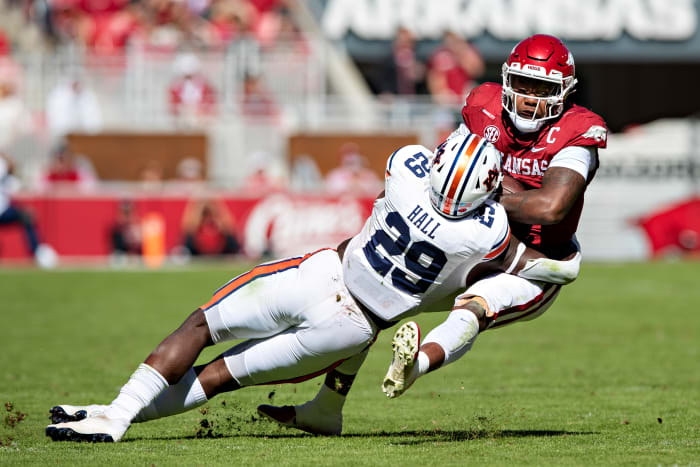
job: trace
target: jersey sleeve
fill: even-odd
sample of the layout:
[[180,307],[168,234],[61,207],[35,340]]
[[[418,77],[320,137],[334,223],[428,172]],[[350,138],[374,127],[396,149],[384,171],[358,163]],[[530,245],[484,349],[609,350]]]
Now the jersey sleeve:
[[589,173],[595,164],[595,149],[587,146],[567,146],[557,153],[553,158],[548,167],[564,167],[575,171],[583,176],[588,181]]
[[573,135],[567,144],[570,146],[583,146],[599,148],[605,148],[607,144],[607,139],[608,129],[603,119],[596,114],[586,109],[581,108],[570,121],[575,122],[573,130]]
[[481,261],[488,261],[496,258],[505,252],[509,244],[511,235],[511,231],[505,210],[499,203],[491,202],[494,209],[494,220],[491,228],[493,230],[490,241],[490,247],[486,252]]
[[486,110],[489,104],[493,102],[494,98],[501,93],[501,86],[494,83],[483,83],[470,91],[466,98],[465,104],[462,110],[462,115],[463,121],[467,128],[477,130],[480,122],[484,115],[488,115],[495,119],[494,115]]

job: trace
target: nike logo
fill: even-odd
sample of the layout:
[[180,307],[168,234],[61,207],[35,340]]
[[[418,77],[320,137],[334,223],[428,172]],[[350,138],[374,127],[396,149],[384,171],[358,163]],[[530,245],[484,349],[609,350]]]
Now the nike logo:
[[545,149],[546,149],[546,147],[536,148],[533,147],[531,150],[533,152],[539,152]]

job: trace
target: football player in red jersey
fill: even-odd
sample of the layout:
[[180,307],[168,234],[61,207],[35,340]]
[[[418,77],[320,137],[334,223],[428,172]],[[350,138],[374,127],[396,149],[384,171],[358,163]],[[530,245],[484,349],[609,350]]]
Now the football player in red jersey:
[[[546,254],[549,258],[531,259],[518,275],[509,274],[525,249],[524,245],[520,247],[510,268],[488,275],[475,282],[457,299],[455,307],[445,322],[430,332],[421,347],[417,323],[409,322],[397,329],[392,345],[394,357],[382,387],[388,397],[398,397],[420,376],[458,359],[469,350],[480,332],[520,320],[530,320],[542,314],[555,301],[562,285],[573,281],[578,274],[581,256],[574,236],[583,206],[583,194],[598,168],[598,149],[606,146],[607,128],[601,117],[567,100],[576,83],[573,55],[558,38],[547,35],[534,35],[516,44],[502,69],[503,84],[485,83],[471,91],[462,112],[464,122],[454,134],[478,133],[490,141],[504,154],[503,171],[511,180],[504,180],[504,193],[499,200],[507,210],[513,232],[528,245]],[[315,426],[330,418],[340,419],[339,415],[354,375],[344,375],[335,370],[330,373],[316,398],[300,406],[259,406],[261,413],[283,424],[314,433],[324,433]],[[515,185],[525,188],[509,191],[506,187]]]
[[527,245],[539,250],[550,258],[530,260],[528,266],[516,276],[503,271],[489,275],[472,284],[459,298],[461,308],[453,311],[444,322],[429,333],[421,347],[417,324],[410,322],[398,329],[393,342],[394,358],[383,383],[383,391],[390,397],[398,397],[420,376],[458,359],[469,350],[480,332],[514,322],[534,319],[548,309],[559,294],[561,285],[576,279],[581,257],[575,234],[583,207],[585,189],[593,178],[598,167],[598,149],[606,147],[607,127],[600,116],[567,100],[576,85],[574,59],[567,47],[555,36],[538,34],[525,39],[516,45],[502,68],[502,84],[486,83],[474,89],[467,97],[462,113],[464,122],[455,133],[476,133],[491,141],[503,154],[503,173],[513,178],[509,185],[521,187],[510,192],[506,189],[500,199],[508,214],[513,233]]
[[504,155],[503,166],[504,172],[524,184],[527,191],[502,197],[501,201],[506,208],[511,222],[526,242],[556,256],[566,249],[575,233],[583,205],[583,192],[592,179],[598,166],[598,148],[605,148],[607,131],[604,120],[589,110],[566,101],[576,85],[573,57],[561,41],[553,36],[535,35],[520,42],[513,50],[503,68],[503,84],[486,83],[476,88],[469,94],[462,112],[464,123],[460,130],[485,135]]

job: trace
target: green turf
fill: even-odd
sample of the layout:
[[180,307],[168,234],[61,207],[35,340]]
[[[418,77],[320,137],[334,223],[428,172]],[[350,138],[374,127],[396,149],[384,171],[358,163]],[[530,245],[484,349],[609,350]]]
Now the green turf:
[[[555,305],[541,319],[482,334],[471,352],[460,361],[422,379],[401,398],[388,401],[378,388],[389,361],[391,331],[382,332],[359,376],[345,406],[344,436],[327,438],[302,435],[256,418],[255,405],[271,401],[277,404],[304,402],[316,392],[320,378],[303,384],[252,388],[221,396],[208,403],[208,413],[193,412],[132,427],[121,443],[110,445],[54,443],[44,436],[48,408],[57,403],[102,403],[110,401],[132,371],[161,338],[238,271],[221,268],[182,272],[133,272],[0,270],[2,342],[0,356],[0,402],[14,404],[0,429],[0,464],[141,465],[618,465],[700,465],[700,263],[680,262],[621,265],[584,264],[579,280],[565,289]],[[425,333],[444,318],[443,313],[417,317]],[[209,432],[200,426],[203,419],[213,424],[210,437],[196,437]],[[8,416],[17,416],[18,411],[27,416],[10,428]],[[215,347],[202,356],[207,359],[222,349]]]

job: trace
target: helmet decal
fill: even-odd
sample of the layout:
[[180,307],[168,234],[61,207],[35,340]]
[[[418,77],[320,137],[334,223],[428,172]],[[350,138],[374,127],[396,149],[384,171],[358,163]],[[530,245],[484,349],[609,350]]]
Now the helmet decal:
[[499,171],[497,166],[492,167],[488,172],[487,178],[483,180],[483,184],[485,185],[488,191],[490,191],[494,189],[494,183],[497,179],[500,172]]

